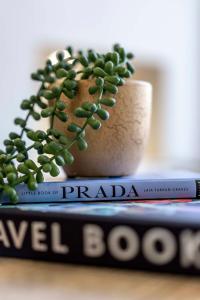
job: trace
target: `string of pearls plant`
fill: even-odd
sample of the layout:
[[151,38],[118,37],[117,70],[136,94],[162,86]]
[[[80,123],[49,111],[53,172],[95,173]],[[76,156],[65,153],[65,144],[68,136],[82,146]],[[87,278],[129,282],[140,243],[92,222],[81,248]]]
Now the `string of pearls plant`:
[[[31,191],[37,189],[38,184],[44,181],[44,172],[49,174],[54,177],[59,175],[59,166],[69,165],[73,163],[74,158],[70,151],[71,147],[77,144],[79,150],[85,150],[88,148],[86,130],[88,125],[96,131],[101,127],[102,121],[109,119],[109,114],[105,107],[112,107],[117,103],[113,95],[117,94],[119,86],[123,85],[126,79],[130,77],[134,73],[134,69],[130,62],[133,57],[133,53],[126,53],[124,49],[118,44],[114,44],[113,51],[105,54],[99,54],[92,50],[88,50],[85,54],[82,50],[75,53],[71,47],[67,47],[66,49],[70,55],[66,59],[63,51],[57,53],[57,64],[52,64],[51,60],[47,60],[44,69],[38,69],[35,73],[31,74],[31,78],[41,83],[37,94],[33,95],[29,98],[22,101],[21,105],[21,109],[27,112],[25,118],[17,117],[14,122],[20,129],[19,133],[13,132],[10,133],[8,138],[4,141],[5,149],[0,151],[0,190],[1,196],[7,195],[12,203],[18,202],[18,196],[16,190],[16,186],[22,183],[26,184]],[[70,123],[66,125],[66,135],[54,128],[54,121],[56,117],[63,122],[68,123],[67,106],[62,100],[63,94],[73,101],[76,95],[79,91],[79,81],[84,79],[93,79],[94,85],[89,88],[88,93],[95,96],[93,103],[88,101],[84,102],[81,107],[77,107],[74,111],[74,115],[78,118],[83,118],[84,122],[82,127],[75,123]],[[43,118],[50,118],[49,127],[47,131],[29,129],[28,122],[31,117],[37,121]],[[37,162],[29,157],[31,148],[37,150]],[[74,133],[72,138],[67,137],[67,131]],[[60,79],[60,85],[52,87],[58,79]],[[51,106],[47,103],[51,100]],[[27,135],[28,141],[24,139]]]

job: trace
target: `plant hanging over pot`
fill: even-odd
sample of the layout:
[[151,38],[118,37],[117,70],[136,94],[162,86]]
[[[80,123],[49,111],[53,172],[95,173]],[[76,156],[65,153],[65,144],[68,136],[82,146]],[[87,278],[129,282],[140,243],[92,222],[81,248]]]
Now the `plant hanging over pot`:
[[[25,118],[17,117],[14,121],[16,125],[20,127],[19,133],[11,132],[6,140],[4,140],[5,150],[0,150],[0,189],[1,195],[7,195],[10,199],[12,203],[16,203],[18,199],[16,191],[16,186],[22,183],[26,184],[30,190],[36,190],[38,184],[44,181],[43,173],[48,173],[54,177],[59,176],[59,166],[72,165],[76,157],[72,156],[71,149],[76,143],[80,151],[87,149],[87,127],[97,130],[101,127],[102,123],[109,118],[109,114],[105,107],[113,107],[116,103],[115,95],[118,93],[118,87],[123,85],[126,79],[132,76],[134,69],[130,62],[133,57],[133,53],[126,53],[124,49],[119,44],[115,44],[112,52],[101,54],[89,49],[86,54],[80,51],[76,54],[70,46],[66,49],[69,55],[65,58],[65,51],[57,52],[57,64],[53,64],[51,60],[47,60],[44,69],[39,69],[31,75],[31,78],[41,83],[40,87],[36,95],[22,101],[20,108],[28,113]],[[82,127],[74,122],[69,124],[66,104],[62,99],[63,94],[72,101],[79,92],[79,80],[93,79],[94,85],[89,87],[88,93],[95,96],[92,103],[86,101],[82,103],[81,107],[76,107],[73,114],[78,118],[85,119]],[[38,122],[42,118],[50,118],[49,127],[47,131],[39,130],[33,130],[28,126],[28,122],[31,117]],[[55,128],[54,124],[56,118],[66,124],[67,131],[70,132],[70,137]],[[34,148],[37,152],[37,162],[30,158],[30,150]],[[25,135],[28,139],[28,142],[25,141]],[[59,82],[56,86],[52,84]],[[51,105],[47,102],[50,101]]]

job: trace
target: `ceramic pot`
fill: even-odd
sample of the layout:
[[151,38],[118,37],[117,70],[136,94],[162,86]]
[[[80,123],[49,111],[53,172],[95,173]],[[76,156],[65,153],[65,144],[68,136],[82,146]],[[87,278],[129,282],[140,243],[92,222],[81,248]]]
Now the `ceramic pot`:
[[[65,170],[68,176],[118,176],[134,174],[142,158],[147,141],[149,132],[151,112],[152,88],[151,84],[147,82],[132,80],[129,79],[123,86],[119,87],[119,91],[115,97],[117,101],[115,107],[106,109],[110,112],[110,118],[106,121],[102,121],[102,127],[96,131],[88,126],[86,132],[86,140],[89,148],[85,151],[78,150],[77,146],[73,145],[71,151],[75,158],[74,163],[70,166],[66,166]],[[92,101],[94,97],[88,94],[88,89],[93,83],[89,80],[83,80],[79,82],[79,92],[75,99],[71,100],[64,96],[61,99],[67,103],[67,110],[69,117],[69,122],[75,122],[82,126],[85,120],[73,116],[73,112],[76,107],[81,105],[83,101]],[[66,124],[55,119],[55,127],[66,134]]]

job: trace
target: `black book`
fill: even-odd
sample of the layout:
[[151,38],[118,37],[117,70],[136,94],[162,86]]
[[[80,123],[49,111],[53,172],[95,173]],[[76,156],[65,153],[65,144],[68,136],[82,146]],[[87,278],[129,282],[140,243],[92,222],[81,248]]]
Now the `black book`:
[[27,204],[15,206],[0,206],[0,255],[6,257],[12,257],[59,262],[91,265],[146,270],[193,274],[200,274],[200,201],[183,199],[178,201],[152,201],[143,203],[133,201],[109,203],[41,204]]

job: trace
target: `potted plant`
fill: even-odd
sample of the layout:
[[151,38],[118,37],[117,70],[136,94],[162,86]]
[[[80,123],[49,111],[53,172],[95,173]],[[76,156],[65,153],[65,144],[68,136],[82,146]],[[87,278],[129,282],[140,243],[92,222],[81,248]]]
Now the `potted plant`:
[[[64,167],[69,176],[115,176],[132,174],[136,169],[141,159],[148,135],[151,109],[151,85],[145,82],[132,80],[134,69],[130,61],[133,57],[132,53],[127,53],[120,45],[116,44],[112,52],[100,54],[89,49],[85,55],[81,50],[76,55],[71,47],[67,47],[68,55],[63,51],[57,53],[57,61],[54,65],[51,60],[47,60],[44,69],[39,69],[30,76],[41,83],[38,93],[22,101],[21,108],[28,112],[25,118],[16,118],[14,123],[21,128],[19,133],[11,132],[8,139],[4,141],[5,149],[0,152],[0,190],[9,196],[12,202],[17,202],[16,186],[21,183],[25,183],[31,191],[36,189],[38,183],[44,181],[43,172],[49,173],[53,177],[59,176],[59,166]],[[28,121],[31,116],[38,121],[42,118],[50,118],[48,131],[38,130],[33,130],[28,127]],[[30,157],[30,149],[35,149],[38,155],[37,161],[33,161]],[[29,144],[24,139],[25,134],[28,138]]]

